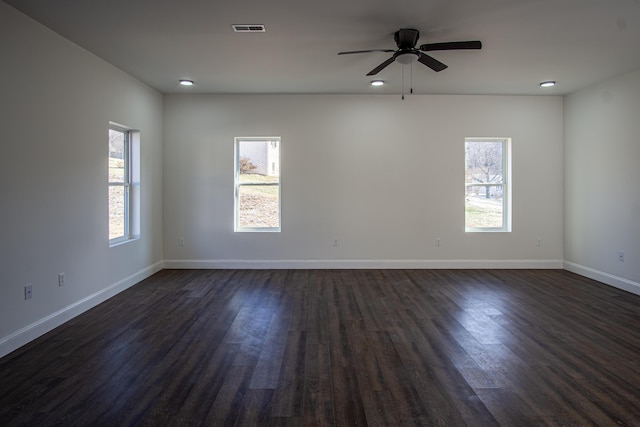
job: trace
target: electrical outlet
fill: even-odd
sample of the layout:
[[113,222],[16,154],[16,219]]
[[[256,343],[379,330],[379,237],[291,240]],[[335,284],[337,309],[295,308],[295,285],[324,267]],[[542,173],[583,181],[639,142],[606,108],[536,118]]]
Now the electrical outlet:
[[441,240],[440,238],[436,238],[435,242],[435,246],[438,247],[442,246],[441,245]]
[[619,253],[618,251],[618,259],[620,262],[624,262],[625,261],[624,256],[624,252],[620,251]]
[[185,245],[184,238],[180,237],[182,238],[179,238],[179,246],[183,247]]
[[28,284],[30,285],[26,285],[24,289],[24,294],[25,300],[28,300],[32,298],[32,285]]
[[331,246],[336,247],[340,246],[339,245],[339,243],[338,239],[334,239],[333,241],[333,245]]
[[63,273],[59,273],[58,276],[58,283],[59,287],[60,287],[64,286],[65,282],[65,274]]
[[536,242],[536,246],[541,247],[543,245],[543,241],[542,238],[537,238]]

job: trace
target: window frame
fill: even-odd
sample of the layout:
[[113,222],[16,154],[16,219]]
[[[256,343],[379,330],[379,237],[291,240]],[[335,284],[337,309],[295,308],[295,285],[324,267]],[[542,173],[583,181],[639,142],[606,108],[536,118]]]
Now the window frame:
[[[465,202],[464,204],[465,210],[464,220],[465,232],[488,232],[507,233],[512,231],[512,168],[512,140],[508,137],[466,137],[464,148],[465,188],[464,192]],[[502,146],[502,182],[498,183],[466,183],[466,174],[468,166],[467,155],[467,143],[490,143],[500,142]],[[502,187],[502,227],[471,227],[467,226],[466,210],[467,206],[466,200],[468,187],[485,187],[487,192],[490,187]]]
[[[122,187],[124,192],[124,230],[123,234],[113,238],[109,238],[109,245],[114,246],[133,239],[132,226],[132,219],[133,193],[132,189],[133,175],[132,158],[133,151],[132,146],[133,134],[133,130],[116,124],[110,123],[108,127],[109,131],[121,132],[124,136],[124,147],[123,151],[124,159],[124,171],[123,182],[112,181],[108,178],[108,209],[109,213],[111,209],[109,195],[111,187]],[[111,221],[109,217],[108,222],[108,237],[110,234],[110,229]]]
[[[234,232],[259,232],[257,233],[267,232],[276,233],[281,232],[282,224],[282,208],[281,185],[282,184],[280,158],[281,160],[281,137],[235,137],[234,140]],[[278,183],[240,183],[240,146],[241,142],[255,142],[277,142],[278,146]],[[278,202],[278,227],[244,227],[240,226],[240,189],[244,186],[277,186]]]

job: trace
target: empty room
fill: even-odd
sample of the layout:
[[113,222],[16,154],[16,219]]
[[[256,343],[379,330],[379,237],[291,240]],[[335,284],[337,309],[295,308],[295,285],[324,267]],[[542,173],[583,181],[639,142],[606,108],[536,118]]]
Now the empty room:
[[639,426],[640,420],[640,4],[637,0],[352,1],[348,2],[241,1],[1,0],[0,5],[1,254],[0,305],[0,426],[246,425]]

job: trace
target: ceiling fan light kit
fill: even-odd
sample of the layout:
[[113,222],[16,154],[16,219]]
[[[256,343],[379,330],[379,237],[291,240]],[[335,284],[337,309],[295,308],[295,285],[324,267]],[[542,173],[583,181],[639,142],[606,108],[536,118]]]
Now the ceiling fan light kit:
[[382,80],[372,80],[370,84],[375,87],[383,86],[384,85],[384,81]]
[[185,79],[181,79],[180,81],[179,79],[179,84],[183,86],[193,86],[194,84],[195,83],[191,80]]
[[540,83],[540,87],[546,88],[548,87],[552,87],[556,85],[556,82],[554,81],[545,81]]
[[398,54],[395,57],[395,61],[401,64],[405,65],[413,63],[419,60],[419,55],[413,52],[403,52]]

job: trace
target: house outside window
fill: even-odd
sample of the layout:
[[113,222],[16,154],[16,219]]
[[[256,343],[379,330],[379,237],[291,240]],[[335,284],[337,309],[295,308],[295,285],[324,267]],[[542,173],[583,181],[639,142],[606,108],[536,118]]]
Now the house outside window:
[[280,160],[280,137],[235,138],[235,218],[234,231],[239,232],[279,232],[281,228]]

